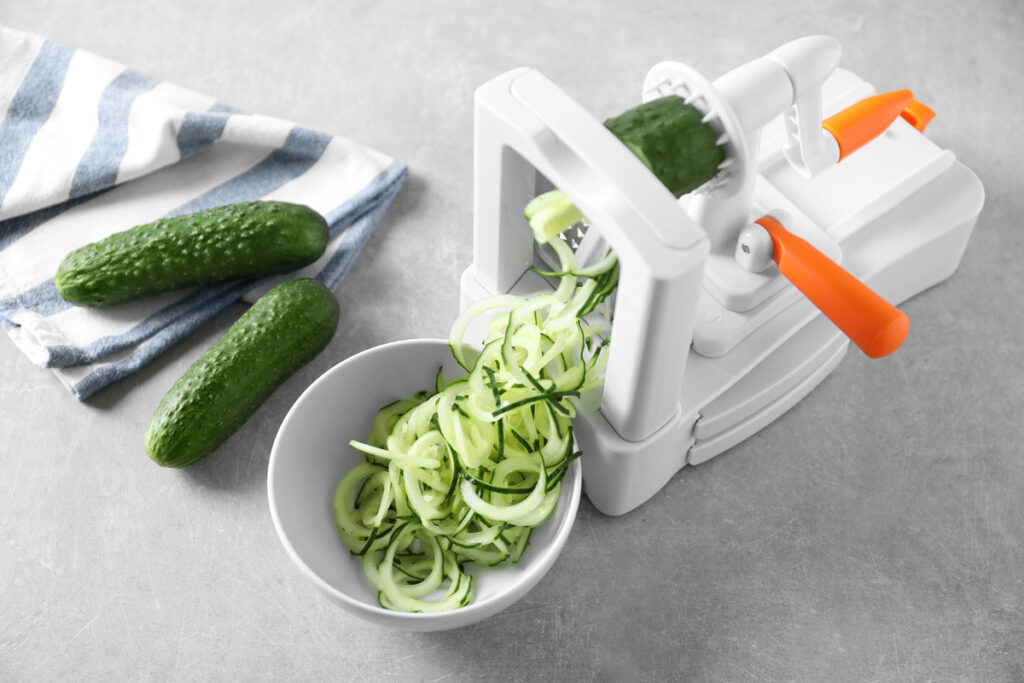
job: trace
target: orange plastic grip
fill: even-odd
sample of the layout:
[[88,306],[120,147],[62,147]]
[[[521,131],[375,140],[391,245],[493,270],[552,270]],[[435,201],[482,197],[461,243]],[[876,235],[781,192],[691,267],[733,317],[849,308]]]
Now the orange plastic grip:
[[880,358],[893,352],[904,342],[910,324],[907,316],[809,243],[785,229],[779,222],[769,216],[765,216],[755,221],[771,235],[773,247],[773,258],[782,274],[810,300],[870,358]]
[[901,113],[902,117],[919,131],[924,132],[926,128],[935,116],[935,112],[924,104],[914,99]]
[[840,161],[885,131],[904,111],[914,100],[912,92],[908,88],[866,98],[846,108],[823,121],[822,127],[834,136],[838,144],[840,153]]

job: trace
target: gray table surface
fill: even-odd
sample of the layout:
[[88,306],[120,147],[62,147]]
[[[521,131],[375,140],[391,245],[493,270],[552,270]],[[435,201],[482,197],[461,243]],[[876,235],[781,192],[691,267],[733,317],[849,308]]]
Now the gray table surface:
[[[278,116],[361,141],[408,164],[410,180],[340,288],[342,327],[326,351],[290,379],[216,455],[186,471],[161,470],[145,456],[141,438],[156,403],[177,377],[242,312],[240,307],[211,323],[136,375],[81,404],[0,335],[0,678],[8,680],[908,680],[1024,681],[1024,395],[1021,152],[1024,6],[1017,2],[726,2],[568,2],[552,3],[256,1],[0,0],[0,22],[130,64],[147,75],[184,84],[243,110]],[[471,260],[472,91],[515,65],[535,66],[599,116],[634,105],[646,69],[665,58],[683,61],[714,77],[797,36],[829,32],[844,43],[844,65],[882,89],[909,87],[939,113],[928,134],[981,176],[988,199],[960,268],[952,278],[904,304],[913,324],[905,347],[887,359],[871,362],[855,351],[808,398],[760,433],[709,463],[680,472],[651,502],[622,517],[604,516],[584,500],[567,547],[551,572],[520,603],[478,626],[440,634],[399,634],[360,622],[330,604],[294,569],[275,537],[266,502],[266,467],[275,431],[294,400],[322,372],[353,353],[392,339],[445,335],[458,309],[458,276]]]

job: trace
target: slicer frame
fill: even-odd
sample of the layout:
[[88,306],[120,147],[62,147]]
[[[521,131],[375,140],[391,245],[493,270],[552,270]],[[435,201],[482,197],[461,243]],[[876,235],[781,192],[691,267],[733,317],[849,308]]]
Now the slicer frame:
[[[849,345],[845,336],[791,285],[780,286],[745,311],[728,299],[724,305],[710,280],[730,245],[713,248],[701,223],[692,216],[693,196],[676,200],[602,124],[537,71],[521,67],[481,85],[475,96],[474,260],[461,277],[461,308],[486,296],[508,292],[526,295],[551,286],[529,267],[537,264],[532,235],[521,214],[526,202],[553,184],[568,195],[621,260],[621,276],[616,298],[602,408],[576,420],[575,433],[584,457],[584,490],[594,505],[607,514],[623,514],[649,500],[682,466],[703,463],[765,427],[804,397],[840,363]],[[951,276],[958,266],[984,201],[983,187],[973,173],[904,121],[898,120],[869,153],[852,155],[841,168],[808,178],[789,169],[791,131],[778,127],[759,130],[753,158],[744,160],[757,176],[751,194],[718,192],[750,204],[749,214],[783,201],[838,243],[844,267],[894,304],[900,302]],[[836,68],[821,87],[822,109],[835,110],[874,89],[849,72]],[[867,198],[837,219],[824,205],[844,191],[836,179],[851,184],[847,199]],[[648,76],[644,97],[671,66],[660,64]],[[905,169],[904,178],[879,173],[879,164]],[[481,327],[469,330],[467,340],[484,335]],[[715,330],[731,325],[736,329],[718,338]],[[902,163],[907,155],[920,155],[921,163]],[[870,186],[876,176],[885,184]]]

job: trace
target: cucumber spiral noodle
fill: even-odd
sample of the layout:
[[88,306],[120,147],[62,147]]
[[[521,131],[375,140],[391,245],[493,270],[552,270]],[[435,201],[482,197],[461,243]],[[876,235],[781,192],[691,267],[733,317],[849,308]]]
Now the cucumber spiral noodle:
[[[439,371],[433,391],[423,391],[381,408],[365,441],[351,441],[365,459],[342,477],[335,490],[333,508],[340,539],[352,553],[360,557],[365,577],[384,608],[414,612],[449,610],[469,604],[473,597],[473,578],[464,565],[473,562],[488,566],[520,560],[533,529],[545,522],[556,509],[564,474],[580,453],[575,448],[571,421],[580,405],[599,401],[611,321],[605,302],[617,284],[619,263],[611,252],[593,266],[578,269],[572,249],[558,238],[549,243],[559,258],[559,271],[538,273],[558,280],[556,290],[530,296],[500,295],[487,298],[466,310],[453,324],[449,341],[454,358],[469,375],[446,382]],[[471,321],[482,315],[493,315],[481,350],[477,353],[463,344],[463,336]]]

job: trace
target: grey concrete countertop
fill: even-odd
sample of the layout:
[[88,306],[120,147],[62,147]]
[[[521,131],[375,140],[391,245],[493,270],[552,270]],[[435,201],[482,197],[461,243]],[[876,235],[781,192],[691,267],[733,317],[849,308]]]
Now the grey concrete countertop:
[[[32,365],[4,335],[0,349],[0,680],[969,680],[1024,681],[1024,303],[1022,161],[1024,8],[1015,0],[983,2],[731,2],[720,0],[550,3],[247,1],[0,0],[0,22],[115,59],[155,78],[177,82],[243,110],[277,116],[360,141],[409,165],[409,181],[337,292],[343,311],[339,332],[325,352],[287,381],[217,453],[184,472],[158,468],[144,454],[142,436],[158,400],[190,363],[238,317],[242,306],[213,321],[139,373],[79,404],[47,370]],[[315,378],[341,360],[372,345],[403,338],[445,336],[458,308],[458,277],[471,260],[472,97],[475,87],[517,65],[535,66],[597,115],[608,116],[634,104],[646,69],[662,59],[683,60],[712,78],[794,37],[831,32],[844,46],[843,65],[883,90],[909,87],[939,114],[928,134],[980,175],[987,201],[957,274],[902,306],[913,322],[907,344],[893,356],[872,362],[854,350],[810,396],[764,430],[711,462],[682,471],[653,500],[629,514],[611,518],[584,501],[566,548],[551,572],[521,602],[475,627],[435,634],[399,634],[358,621],[324,599],[294,568],[276,539],[266,500],[266,471],[272,440],[290,405]]]

